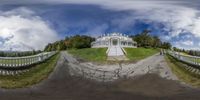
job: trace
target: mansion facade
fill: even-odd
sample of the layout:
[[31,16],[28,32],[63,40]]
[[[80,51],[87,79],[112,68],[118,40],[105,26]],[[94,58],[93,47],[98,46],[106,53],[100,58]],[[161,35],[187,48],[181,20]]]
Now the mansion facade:
[[132,38],[131,38],[127,35],[120,33],[112,33],[108,34],[105,34],[97,38],[96,37],[96,41],[92,42],[91,46],[93,47],[91,48],[97,48],[110,47],[115,46],[119,47],[123,47],[136,48],[137,46],[137,42],[133,41]]

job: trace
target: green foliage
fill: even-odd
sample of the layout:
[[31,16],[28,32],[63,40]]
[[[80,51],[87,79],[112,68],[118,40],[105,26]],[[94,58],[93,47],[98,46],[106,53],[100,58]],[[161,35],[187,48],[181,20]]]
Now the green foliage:
[[150,47],[159,48],[170,49],[171,48],[171,44],[167,42],[163,42],[162,44],[162,42],[159,38],[158,36],[152,36],[148,33],[152,32],[149,30],[144,30],[143,32],[134,36],[132,36],[133,40],[137,42],[137,46],[140,47]]
[[170,43],[166,42],[162,43],[162,44],[161,48],[166,49],[171,49],[172,45]]
[[91,46],[91,42],[94,41],[94,38],[93,38],[89,36],[81,35],[83,36],[77,35],[70,37],[66,37],[65,40],[58,41],[54,43],[51,43],[46,46],[44,50],[47,51],[52,51],[59,50],[57,51],[64,50],[73,48],[77,49],[86,48],[90,48]]
[[85,59],[89,61],[106,61],[106,56],[107,58],[106,52],[107,48],[86,48],[82,49],[72,49],[68,50],[69,53],[82,59]]
[[95,40],[94,39],[88,36],[81,36],[77,35],[75,36],[70,39],[70,44],[71,42],[70,46],[73,46],[70,48],[75,48],[79,49],[83,48],[87,48],[91,47],[91,42]]
[[150,48],[125,48],[125,49],[127,53],[127,57],[132,61],[137,61],[145,58],[157,53],[159,50],[158,49]]
[[152,42],[152,38],[149,34],[150,31],[149,30],[145,30],[140,34],[138,34],[133,37],[133,38],[138,44],[138,46],[145,47],[150,46]]

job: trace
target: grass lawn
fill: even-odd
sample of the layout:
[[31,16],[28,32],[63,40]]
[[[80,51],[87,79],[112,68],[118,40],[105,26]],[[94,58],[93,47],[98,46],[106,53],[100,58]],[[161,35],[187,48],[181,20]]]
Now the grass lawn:
[[158,53],[159,50],[158,49],[148,48],[123,48],[125,49],[127,53],[127,58],[128,56],[129,60],[133,61],[137,61],[145,58],[153,55],[157,53]]
[[184,64],[181,62],[180,62],[168,55],[166,56],[165,57],[165,58],[168,64],[173,72],[174,73],[175,73],[178,78],[183,81],[194,86],[199,87],[200,87],[200,75],[195,74],[191,72],[186,69],[185,68],[184,66],[186,65]]
[[33,67],[30,69],[29,70],[29,71],[22,74],[17,75],[13,76],[0,76],[0,87],[5,88],[16,88],[27,87],[32,85],[38,83],[49,76],[49,75],[53,70],[59,57],[59,54],[56,54],[46,61]]
[[106,52],[107,48],[85,48],[83,49],[74,49],[68,50],[69,53],[73,55],[82,59],[84,59],[90,61],[98,61],[96,62],[106,61],[107,59],[107,57]]

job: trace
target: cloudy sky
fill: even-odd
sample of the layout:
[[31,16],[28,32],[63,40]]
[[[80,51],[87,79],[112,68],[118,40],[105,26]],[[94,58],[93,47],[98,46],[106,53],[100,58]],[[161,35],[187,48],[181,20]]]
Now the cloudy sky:
[[200,50],[200,2],[197,0],[129,0],[0,0],[0,50],[10,50],[12,47],[12,50],[39,50],[43,49],[46,44],[62,39],[66,36],[71,36],[77,34],[81,34],[93,36],[95,37],[104,33],[117,32],[126,33],[124,34],[132,35],[140,33],[143,29],[148,29],[152,30],[152,35],[156,35],[160,37],[162,41],[166,41],[172,43],[172,45],[180,48]]

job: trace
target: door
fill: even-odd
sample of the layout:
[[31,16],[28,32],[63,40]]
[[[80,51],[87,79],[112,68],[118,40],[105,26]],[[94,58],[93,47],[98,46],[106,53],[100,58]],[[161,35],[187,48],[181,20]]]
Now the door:
[[112,39],[112,44],[113,46],[117,46],[119,43],[118,44],[118,39]]

